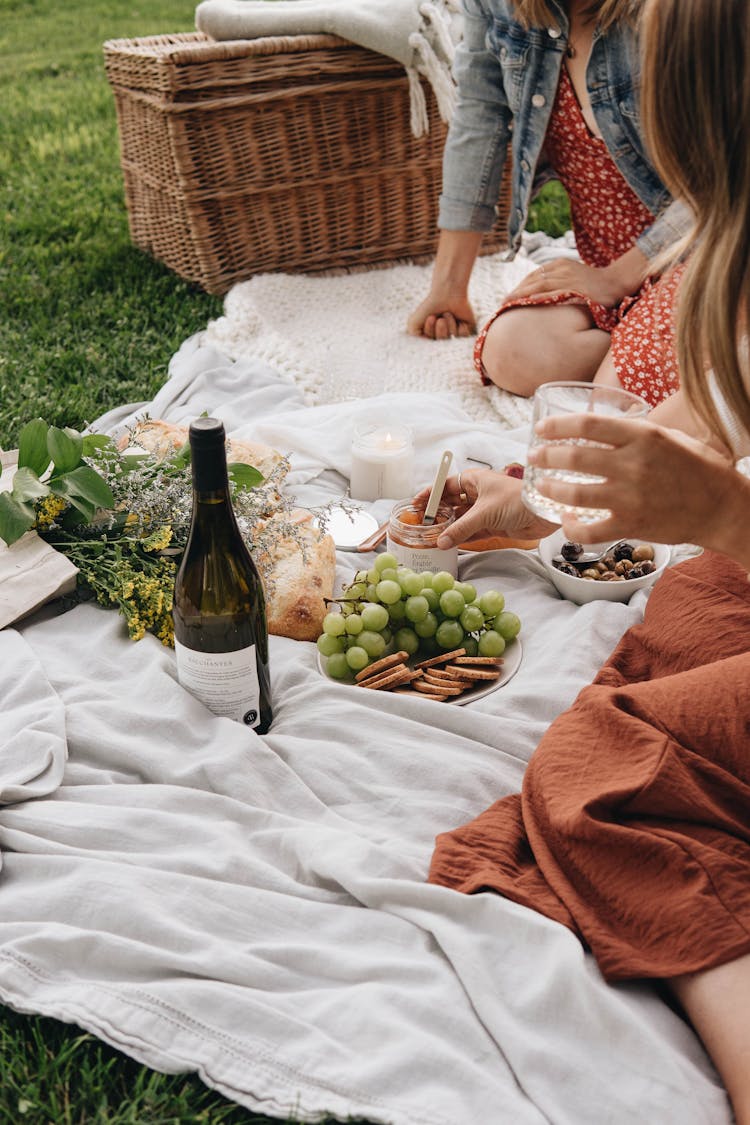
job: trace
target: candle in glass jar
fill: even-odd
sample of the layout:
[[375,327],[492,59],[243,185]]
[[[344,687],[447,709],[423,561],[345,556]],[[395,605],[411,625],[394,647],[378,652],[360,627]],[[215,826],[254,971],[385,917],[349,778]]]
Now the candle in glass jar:
[[413,450],[411,433],[408,427],[395,424],[364,422],[355,427],[351,450],[350,494],[353,499],[364,500],[376,500],[384,497],[400,499],[410,496],[413,486]]

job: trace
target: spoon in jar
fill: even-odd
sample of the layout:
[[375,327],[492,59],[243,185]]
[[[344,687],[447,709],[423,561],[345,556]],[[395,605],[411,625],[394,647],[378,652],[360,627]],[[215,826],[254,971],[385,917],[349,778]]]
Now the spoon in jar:
[[430,525],[434,523],[453,457],[452,451],[444,451],[432,487],[422,521],[423,524]]

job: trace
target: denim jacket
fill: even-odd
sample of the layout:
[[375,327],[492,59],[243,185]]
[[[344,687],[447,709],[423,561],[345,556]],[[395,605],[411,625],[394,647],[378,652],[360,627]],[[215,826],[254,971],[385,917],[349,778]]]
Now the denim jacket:
[[[533,193],[550,174],[543,161],[543,146],[560,76],[569,27],[567,14],[559,0],[551,0],[558,16],[548,27],[527,29],[513,17],[512,0],[464,0],[464,34],[453,64],[459,97],[445,147],[439,227],[454,230],[489,230],[496,219],[496,208],[509,140],[512,148],[512,192],[509,219],[510,257],[518,250]],[[637,244],[649,261],[689,229],[690,213],[682,203],[673,202],[647,156],[640,128],[637,97],[641,73],[637,32],[628,25],[619,25],[603,34],[596,28],[586,75],[592,110],[602,136],[619,171],[640,200],[657,219],[637,240]]]

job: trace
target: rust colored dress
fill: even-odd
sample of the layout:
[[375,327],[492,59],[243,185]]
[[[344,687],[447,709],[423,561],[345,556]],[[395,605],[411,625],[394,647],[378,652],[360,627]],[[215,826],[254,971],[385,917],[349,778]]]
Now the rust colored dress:
[[750,582],[742,567],[708,551],[700,557],[668,569],[650,594],[643,623],[630,629],[594,681],[550,727],[530,760],[520,794],[499,800],[469,824],[438,837],[429,880],[468,893],[492,890],[542,913],[572,929],[590,949],[607,979],[664,978],[711,968],[750,952]]
[[[632,248],[640,234],[654,222],[654,216],[646,209],[619,172],[603,140],[591,134],[566,69],[563,65],[545,142],[546,157],[568,193],[578,253],[586,265],[603,268]],[[678,389],[679,381],[674,344],[673,312],[681,269],[676,269],[655,282],[647,279],[637,295],[625,298],[619,305],[611,309],[573,292],[550,297],[542,295],[506,300],[477,336],[473,360],[484,382],[489,382],[482,369],[482,351],[488,329],[501,314],[511,308],[550,304],[586,304],[597,327],[610,333],[615,370],[624,388],[643,397],[653,407]]]

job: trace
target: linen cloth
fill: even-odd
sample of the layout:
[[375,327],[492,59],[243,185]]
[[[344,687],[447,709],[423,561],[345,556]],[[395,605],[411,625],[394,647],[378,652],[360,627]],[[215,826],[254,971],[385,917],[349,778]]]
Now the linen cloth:
[[395,59],[405,67],[409,83],[412,132],[418,137],[429,131],[425,98],[418,76],[424,76],[432,87],[442,119],[449,122],[455,103],[455,89],[451,73],[455,47],[462,34],[458,0],[201,0],[196,9],[196,28],[218,41],[280,35],[331,34]]
[[[465,707],[360,691],[322,678],[314,645],[270,638],[275,721],[266,737],[211,714],[177,684],[173,654],[150,636],[133,645],[117,615],[88,602],[63,617],[44,609],[16,631],[0,632],[0,689],[6,702],[2,722],[31,732],[39,698],[53,708],[58,762],[62,760],[62,715],[67,756],[58,788],[0,809],[0,998],[15,1008],[77,1023],[145,1064],[167,1072],[195,1071],[209,1085],[252,1110],[310,1121],[324,1113],[398,1125],[472,1125],[490,1121],[524,1125],[627,1125],[636,1119],[678,1125],[730,1125],[725,1095],[693,1031],[647,985],[608,986],[576,937],[565,927],[498,896],[466,897],[425,881],[435,834],[478,813],[494,795],[519,791],[526,763],[546,728],[593,676],[626,629],[643,615],[643,592],[627,604],[596,602],[580,607],[559,599],[535,553],[509,550],[461,557],[461,577],[500,590],[523,621],[521,667],[505,687]],[[224,420],[230,432],[292,451],[291,487],[307,506],[343,493],[354,408],[347,402],[305,408],[299,389],[260,363],[231,360],[194,338],[173,359],[170,378],[152,403],[110,412],[98,425],[115,430],[148,406],[151,415],[181,423],[207,409]],[[454,393],[378,395],[369,405],[414,422],[418,479],[430,479],[443,448],[453,448],[459,470],[471,454],[500,464],[523,456],[526,434],[468,418]],[[42,671],[18,678],[19,644]],[[341,580],[369,557],[339,554]],[[33,780],[16,779],[27,795],[37,794]],[[392,502],[380,500],[371,510],[381,518]]]

